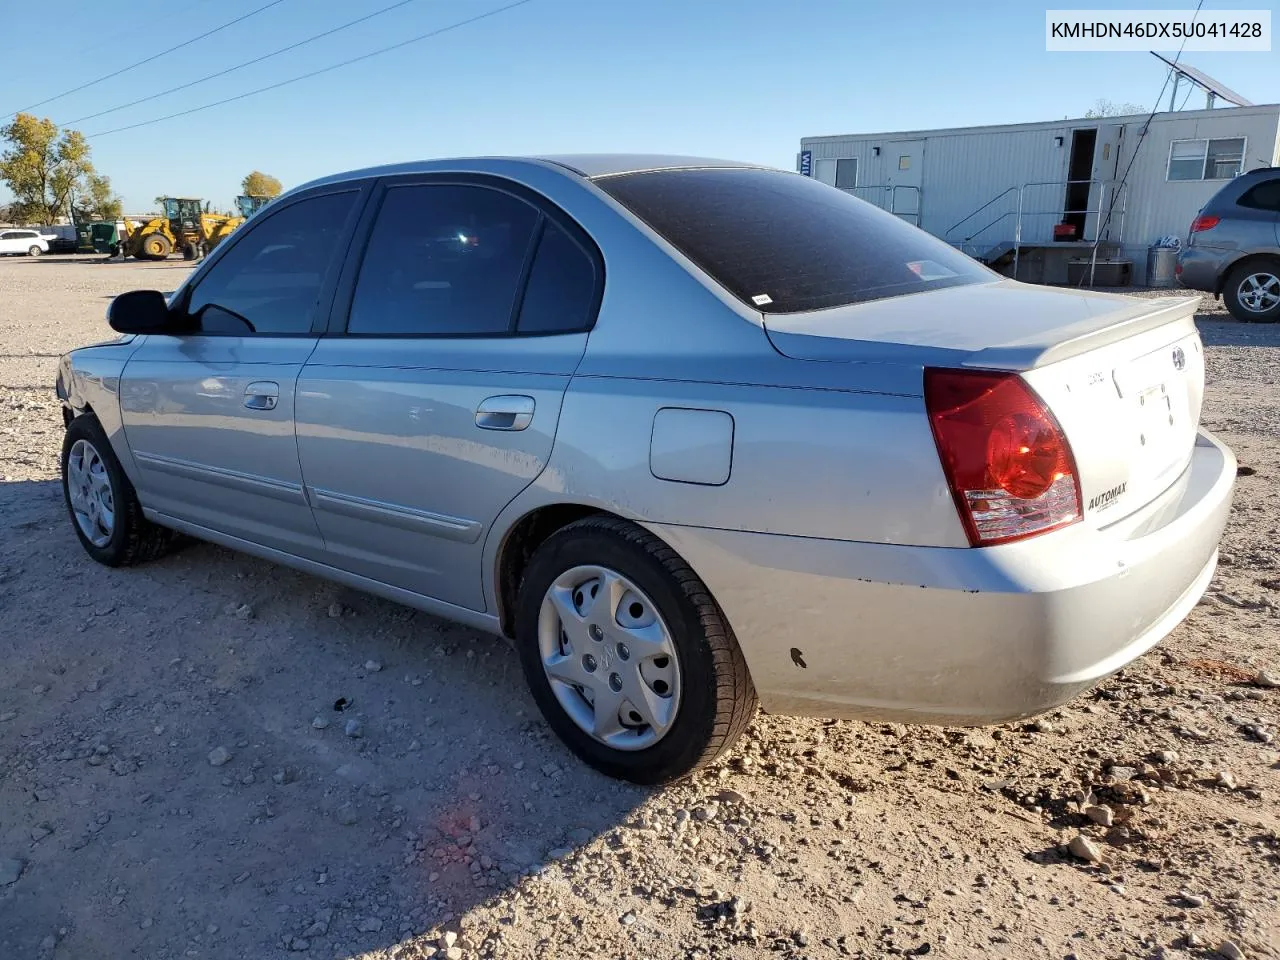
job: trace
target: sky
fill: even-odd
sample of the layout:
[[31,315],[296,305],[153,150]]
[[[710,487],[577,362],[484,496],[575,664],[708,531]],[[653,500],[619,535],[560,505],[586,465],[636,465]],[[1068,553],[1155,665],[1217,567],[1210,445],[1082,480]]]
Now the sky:
[[[269,9],[183,49],[31,110],[89,135],[94,160],[133,213],[153,209],[156,195],[198,196],[230,208],[243,176],[256,168],[278,177],[287,188],[326,174],[369,165],[441,156],[618,151],[688,154],[761,162],[793,170],[801,136],[1049,120],[1080,116],[1099,98],[1151,107],[1166,76],[1163,66],[1148,53],[1046,53],[1045,6],[1022,0],[879,2],[844,0],[537,0],[389,53],[223,106],[126,131],[108,132],[276,83],[502,7],[512,0],[417,0],[345,31],[214,80],[94,119],[88,116],[224,69],[388,6],[395,0],[281,0]],[[0,0],[5,33],[33,41],[7,44],[0,88],[0,125],[15,111],[147,58],[263,5],[266,0],[65,0],[49,5]],[[1257,104],[1280,102],[1279,46],[1270,53],[1186,53],[1183,58]],[[1194,3],[1086,0],[1073,6],[1092,9],[1194,8]],[[1217,9],[1266,8],[1272,0],[1205,0],[1204,16]]]

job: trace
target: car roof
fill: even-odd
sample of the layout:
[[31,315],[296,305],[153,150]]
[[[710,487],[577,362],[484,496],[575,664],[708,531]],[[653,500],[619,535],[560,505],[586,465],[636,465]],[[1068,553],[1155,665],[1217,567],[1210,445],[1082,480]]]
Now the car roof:
[[764,168],[764,165],[701,157],[655,154],[567,154],[532,156],[486,156],[431,159],[376,166],[329,175],[299,186],[296,190],[382,176],[400,176],[434,172],[481,171],[490,163],[497,167],[524,164],[543,166],[553,165],[583,178],[594,179],[623,174],[664,170],[720,168]]
[[737,167],[759,167],[760,165],[736,161],[692,156],[656,154],[568,154],[564,155],[547,155],[531,158],[560,165],[589,178],[595,178],[630,173],[677,169],[695,169]]

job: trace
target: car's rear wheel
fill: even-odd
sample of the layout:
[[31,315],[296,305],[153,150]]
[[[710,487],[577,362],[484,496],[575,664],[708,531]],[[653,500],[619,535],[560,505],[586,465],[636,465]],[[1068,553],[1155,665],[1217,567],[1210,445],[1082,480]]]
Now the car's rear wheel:
[[109,566],[125,566],[161,557],[175,542],[178,537],[174,532],[150,522],[144,516],[134,488],[123,471],[100,424],[92,413],[73,418],[67,428],[62,448],[62,476],[64,497],[75,532],[86,552],[95,560]]
[[753,717],[757,700],[742,654],[724,617],[705,586],[674,551],[640,527],[613,517],[596,516],[577,521],[552,535],[534,552],[519,590],[516,624],[517,642],[527,683],[546,719],[575,754],[606,774],[639,783],[658,783],[678,778],[716,759],[733,745]]
[[27,252],[29,257],[39,257],[43,252],[42,248],[37,245],[32,245]]
[[1236,319],[1245,322],[1280,322],[1280,260],[1266,259],[1252,261],[1235,267],[1228,276],[1224,289],[1224,299],[1229,310]]

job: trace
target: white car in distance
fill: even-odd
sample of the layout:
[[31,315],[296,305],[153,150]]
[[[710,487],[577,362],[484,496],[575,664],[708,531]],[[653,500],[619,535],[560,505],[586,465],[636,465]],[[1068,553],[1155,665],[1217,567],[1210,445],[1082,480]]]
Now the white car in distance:
[[9,229],[0,231],[0,255],[18,254],[36,257],[49,252],[49,237],[31,229]]

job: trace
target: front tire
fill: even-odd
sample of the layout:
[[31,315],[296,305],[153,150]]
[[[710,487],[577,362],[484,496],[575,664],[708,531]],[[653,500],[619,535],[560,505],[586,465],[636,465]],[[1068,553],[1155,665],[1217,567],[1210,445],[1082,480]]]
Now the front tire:
[[41,256],[43,252],[42,248],[37,245],[32,245],[27,252],[28,256],[33,258]]
[[614,517],[594,516],[575,522],[552,535],[533,553],[517,600],[516,639],[524,673],[534,698],[551,727],[579,757],[606,775],[642,784],[658,784],[682,777],[724,755],[744,732],[758,706],[755,690],[733,633],[705,585],[670,547],[640,527]]
[[1270,323],[1280,321],[1280,260],[1269,259],[1254,259],[1231,270],[1224,285],[1223,298],[1229,311],[1238,321]]
[[144,259],[160,261],[167,259],[172,251],[172,245],[168,238],[163,234],[156,232],[145,237],[142,243],[141,250]]
[[177,534],[146,520],[134,489],[114,453],[104,431],[94,415],[86,414],[73,419],[67,427],[62,450],[62,482],[64,498],[73,527],[85,551],[95,560],[107,566],[128,566],[157,558],[169,550],[176,540]]

